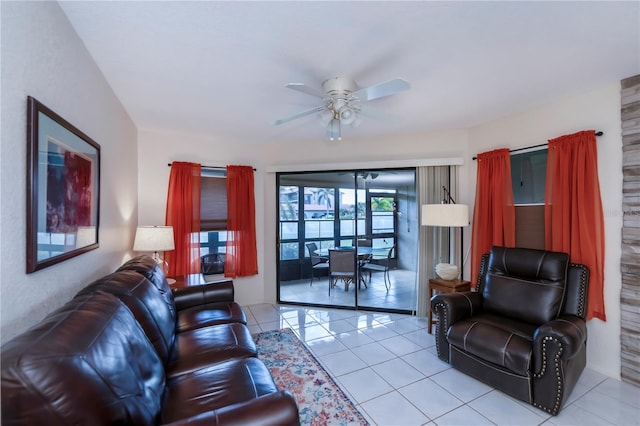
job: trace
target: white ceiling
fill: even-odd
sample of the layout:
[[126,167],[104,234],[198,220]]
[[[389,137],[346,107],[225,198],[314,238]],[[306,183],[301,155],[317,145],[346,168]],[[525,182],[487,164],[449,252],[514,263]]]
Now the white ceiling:
[[240,2],[105,2],[75,1],[59,3],[136,125],[143,129],[163,129],[213,135],[217,138],[250,143],[269,143],[289,141],[319,141],[326,135],[316,116],[309,116],[278,126],[271,126],[272,121],[320,105],[320,99],[285,88],[287,82],[301,82],[320,89],[321,81],[336,76],[349,76],[362,87],[399,77],[410,81],[412,90],[366,103],[369,112],[359,127],[342,129],[344,139],[427,132],[442,129],[465,128],[546,103],[563,96],[587,90],[640,73],[640,2],[394,2]]

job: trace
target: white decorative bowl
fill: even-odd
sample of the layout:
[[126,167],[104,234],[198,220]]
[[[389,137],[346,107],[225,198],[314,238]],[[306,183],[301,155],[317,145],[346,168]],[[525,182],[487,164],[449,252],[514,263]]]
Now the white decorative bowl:
[[458,266],[453,264],[440,263],[435,266],[435,271],[438,277],[444,280],[453,280],[457,278],[459,273],[459,269]]

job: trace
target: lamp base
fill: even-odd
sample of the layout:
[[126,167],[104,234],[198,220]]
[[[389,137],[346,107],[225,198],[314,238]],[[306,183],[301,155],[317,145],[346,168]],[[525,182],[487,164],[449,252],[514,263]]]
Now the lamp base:
[[165,275],[165,277],[168,272],[168,265],[160,256],[158,252],[154,252],[152,256],[152,258],[159,266]]

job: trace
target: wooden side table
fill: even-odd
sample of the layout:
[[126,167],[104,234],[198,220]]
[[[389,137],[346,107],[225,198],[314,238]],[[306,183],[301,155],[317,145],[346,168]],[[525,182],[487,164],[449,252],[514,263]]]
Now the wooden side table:
[[178,276],[171,278],[167,278],[169,285],[171,289],[177,288],[198,285],[206,284],[210,282],[206,280],[203,274],[190,274],[186,275]]
[[471,287],[470,281],[455,279],[457,280],[445,280],[438,278],[429,279],[428,292],[428,333],[432,335],[432,325],[434,324],[430,301],[436,291],[443,293],[453,293],[470,291]]

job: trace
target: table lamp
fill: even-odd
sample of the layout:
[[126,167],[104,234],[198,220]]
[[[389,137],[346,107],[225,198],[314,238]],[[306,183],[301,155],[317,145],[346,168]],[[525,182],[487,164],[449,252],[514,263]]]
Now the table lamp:
[[[443,186],[444,194],[443,201],[439,204],[426,204],[421,206],[421,222],[422,226],[455,227],[461,227],[460,242],[461,262],[464,263],[463,246],[463,236],[462,227],[469,226],[469,210],[468,205],[460,204],[456,204],[446,187]],[[460,279],[462,279],[463,268],[464,264],[460,268]]]
[[139,226],[136,232],[133,249],[134,251],[143,252],[153,252],[152,258],[162,269],[166,273],[167,271],[166,264],[159,254],[160,251],[169,251],[175,249],[174,242],[173,226]]

